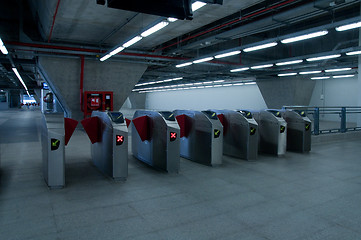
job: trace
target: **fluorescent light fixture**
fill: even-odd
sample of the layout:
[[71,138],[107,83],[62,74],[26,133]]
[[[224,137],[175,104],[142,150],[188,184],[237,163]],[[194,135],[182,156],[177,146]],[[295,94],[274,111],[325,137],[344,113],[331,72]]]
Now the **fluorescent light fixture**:
[[194,83],[194,85],[202,85],[202,83],[201,82],[198,82]]
[[222,54],[216,55],[215,58],[219,59],[217,58],[222,58],[231,56],[236,55],[241,53],[241,51],[239,50],[235,51],[234,51]]
[[328,79],[331,77],[327,76],[322,76],[324,77],[312,77],[311,80],[317,80]]
[[317,74],[323,72],[319,70],[315,71],[310,71],[300,72],[298,73],[302,75],[313,74]]
[[193,86],[195,84],[191,83],[187,83],[189,84],[185,84],[185,86]]
[[102,61],[102,62],[106,60],[112,56],[113,55],[107,54],[101,58],[100,57],[100,61]]
[[324,60],[328,59],[337,58],[341,56],[341,54],[333,54],[335,55],[330,55],[317,57],[305,59],[308,61],[315,61]]
[[117,48],[110,52],[109,55],[113,56],[114,55],[115,55],[125,49],[123,46],[121,46]]
[[249,70],[249,67],[245,67],[243,68],[233,69],[229,71],[231,72],[237,72]]
[[122,47],[127,48],[141,40],[142,38],[141,36],[137,36],[133,38],[127,42],[122,45],[124,46]]
[[177,68],[179,68],[191,65],[194,63],[191,62],[186,62],[188,63],[184,63],[176,65]]
[[345,54],[349,56],[352,55],[357,55],[361,54],[361,50],[360,51],[356,51],[348,52]]
[[248,82],[244,83],[244,85],[255,85],[257,83],[255,82]]
[[198,87],[190,87],[190,89],[196,89]]
[[205,57],[207,58],[199,59],[192,62],[196,64],[199,63],[206,62],[214,59],[212,58],[214,57]]
[[170,23],[167,21],[163,21],[159,23],[150,28],[142,33],[141,32],[141,37],[146,37],[160,30],[168,25]]
[[214,85],[214,87],[222,87],[222,85]]
[[243,86],[245,84],[243,83],[236,83],[232,85],[236,86]]
[[273,66],[273,64],[266,64],[264,65],[260,65],[251,67],[251,69],[257,69],[268,68]]
[[289,61],[276,63],[277,66],[289,65],[294,64],[301,63],[304,61],[302,60],[292,60],[294,61]]
[[194,12],[206,5],[206,3],[198,1],[197,1],[193,3],[191,7],[193,12]]
[[245,52],[249,52],[258,50],[272,47],[276,46],[279,43],[275,42],[271,42],[273,43],[269,43],[256,46],[247,48],[246,47],[243,51]]
[[17,69],[16,68],[12,68],[13,71],[23,86],[26,90],[27,92],[28,90],[28,89],[19,73]]
[[199,89],[206,88],[203,86],[198,86],[200,87],[196,87]]
[[225,81],[226,80],[215,80],[217,81],[213,81],[213,83],[221,83]]
[[166,19],[170,22],[174,22],[178,20],[177,18],[168,17],[170,18]]
[[161,81],[163,82],[169,82],[183,79],[183,77],[176,77],[178,78],[174,78],[163,80]]
[[212,88],[214,86],[211,85],[209,86],[205,86],[205,88]]
[[353,23],[345,25],[340,26],[335,28],[337,32],[338,31],[343,31],[352,29],[361,27],[361,21],[359,22]]
[[214,82],[210,81],[205,81],[207,82],[203,82],[203,84],[212,84]]
[[221,85],[224,87],[232,86],[234,84],[223,84],[225,85]]
[[328,69],[324,71],[327,72],[333,72],[344,71],[348,71],[353,69],[351,68],[340,68],[338,69]]
[[8,51],[5,46],[1,38],[0,39],[0,49],[3,54],[6,55],[8,54]]
[[288,44],[286,43],[291,43],[299,41],[304,40],[321,36],[328,34],[328,31],[326,30],[322,31],[312,33],[299,36],[285,39],[281,40],[281,43]]
[[282,74],[278,74],[277,76],[281,77],[286,76],[294,76],[298,74],[296,73],[286,73]]
[[333,78],[343,78],[354,77],[354,75],[340,75],[336,76],[333,76]]

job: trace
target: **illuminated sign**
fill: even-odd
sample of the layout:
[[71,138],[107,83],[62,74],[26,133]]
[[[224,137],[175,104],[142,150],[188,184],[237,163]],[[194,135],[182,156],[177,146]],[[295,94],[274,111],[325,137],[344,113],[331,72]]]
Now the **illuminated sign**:
[[52,138],[51,139],[51,151],[57,150],[59,148],[60,144],[60,140]]
[[171,142],[176,140],[177,138],[177,133],[175,132],[170,132],[170,140]]
[[285,131],[286,127],[284,126],[280,126],[280,133],[286,132]]
[[250,135],[254,135],[256,133],[256,129],[252,127],[250,129]]
[[220,130],[216,129],[214,129],[214,138],[218,138],[220,135]]
[[124,141],[124,136],[120,135],[116,135],[116,145],[122,145]]
[[305,129],[307,132],[310,128],[310,123],[306,123],[305,125]]

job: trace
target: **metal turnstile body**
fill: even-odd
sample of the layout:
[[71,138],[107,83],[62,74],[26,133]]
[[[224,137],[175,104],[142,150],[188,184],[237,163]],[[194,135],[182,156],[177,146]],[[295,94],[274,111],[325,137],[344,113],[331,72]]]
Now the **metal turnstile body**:
[[95,143],[91,145],[91,153],[93,164],[102,172],[107,175],[116,180],[126,180],[128,173],[128,130],[122,113],[118,112],[98,111],[93,111],[91,117],[98,117],[100,121],[100,141]]
[[65,186],[65,148],[64,139],[65,135],[64,130],[64,117],[63,113],[59,114],[52,113],[54,114],[43,114],[43,118],[41,136],[42,148],[43,172],[44,178],[47,184],[51,188],[61,188]]
[[[235,111],[229,110],[212,110],[217,113],[223,125],[223,153],[230,156],[247,160],[256,160],[258,155],[258,136],[259,132],[258,129],[258,125],[253,116],[251,112],[244,110],[239,110]],[[223,119],[222,121],[221,116]]]
[[276,110],[264,110],[264,111],[252,113],[258,123],[259,129],[259,150],[262,152],[278,155],[283,155],[286,153],[287,135],[287,125],[286,121],[282,117],[280,111]]
[[[173,113],[165,111],[161,112],[151,111],[139,110],[135,112],[133,117],[132,130],[132,151],[134,156],[138,159],[158,169],[164,170],[170,173],[178,173],[180,166],[180,160],[179,137],[180,130],[177,121],[176,121]],[[134,122],[136,118],[147,116],[148,139],[142,140],[137,130]]]
[[223,148],[223,127],[221,123],[218,118],[216,113],[211,111],[207,111],[199,112],[201,111],[183,110],[175,110],[174,112],[178,120],[178,116],[185,115],[187,118],[187,130],[186,136],[183,136],[180,140],[180,155],[185,158],[202,164],[214,166],[222,164]]
[[300,152],[309,152],[311,149],[311,120],[307,116],[305,111],[295,110],[287,110],[281,113],[287,123],[287,150],[295,151]]

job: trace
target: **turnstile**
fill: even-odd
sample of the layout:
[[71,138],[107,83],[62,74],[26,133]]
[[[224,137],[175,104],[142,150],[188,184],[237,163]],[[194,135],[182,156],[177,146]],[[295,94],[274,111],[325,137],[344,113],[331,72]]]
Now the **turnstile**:
[[139,110],[134,113],[132,124],[132,151],[134,156],[138,159],[158,169],[164,170],[170,173],[179,173],[180,159],[179,140],[180,130],[177,122],[172,112],[165,111],[159,112],[153,111]]
[[63,113],[60,114],[54,113],[52,114],[43,114],[43,119],[41,135],[42,148],[43,168],[43,172],[44,178],[47,184],[51,188],[60,188],[64,187],[65,183],[65,144],[64,117]]
[[286,121],[282,117],[280,110],[274,110],[270,109],[259,112],[254,112],[253,114],[258,124],[259,128],[259,148],[260,152],[270,153],[277,155],[283,155],[286,153],[287,133],[287,125]]
[[223,146],[223,127],[215,112],[211,111],[206,111],[176,110],[174,112],[181,129],[180,150],[180,155],[185,158],[202,164],[214,166],[222,164]]
[[93,111],[91,117],[98,117],[99,121],[99,127],[100,139],[96,142],[91,145],[91,154],[93,163],[100,171],[109,176],[115,180],[126,180],[128,173],[128,130],[122,113],[120,112],[97,111]]
[[287,123],[287,150],[302,152],[309,152],[311,149],[311,120],[307,116],[305,111],[301,110],[287,110],[282,112],[283,117]]
[[218,115],[218,117],[221,122],[223,126],[223,153],[230,156],[247,160],[253,160],[257,159],[258,151],[258,125],[250,111],[242,110],[233,111],[229,110],[214,110]]

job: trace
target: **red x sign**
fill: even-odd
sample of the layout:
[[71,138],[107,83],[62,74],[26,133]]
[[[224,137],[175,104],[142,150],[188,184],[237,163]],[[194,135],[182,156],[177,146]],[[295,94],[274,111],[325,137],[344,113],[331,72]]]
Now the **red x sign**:
[[124,136],[120,135],[116,135],[116,145],[122,145],[124,141]]
[[170,132],[170,141],[175,141],[177,137],[177,133],[175,132]]

